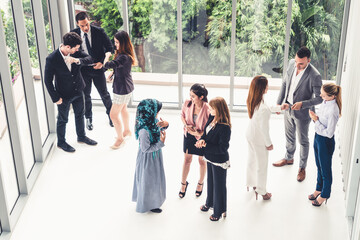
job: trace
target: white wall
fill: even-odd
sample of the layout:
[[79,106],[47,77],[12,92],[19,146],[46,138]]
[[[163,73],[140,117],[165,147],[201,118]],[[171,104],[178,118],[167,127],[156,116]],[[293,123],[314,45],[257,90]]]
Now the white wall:
[[351,1],[347,34],[345,49],[344,62],[341,85],[343,89],[342,95],[343,99],[343,109],[342,116],[339,128],[340,136],[341,156],[344,167],[343,169],[344,179],[344,185],[346,192],[346,216],[350,217],[354,217],[352,240],[359,240],[360,224],[359,220],[360,208],[360,199],[357,198],[359,187],[360,167],[360,163],[356,163],[356,159],[360,158],[360,88],[360,47],[359,43],[360,35],[358,24],[360,21],[360,16],[359,12],[360,8],[360,1]]

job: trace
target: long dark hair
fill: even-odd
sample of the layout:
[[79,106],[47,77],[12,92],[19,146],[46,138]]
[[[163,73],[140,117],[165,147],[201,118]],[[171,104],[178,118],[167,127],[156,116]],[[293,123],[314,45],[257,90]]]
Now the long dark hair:
[[260,104],[263,99],[263,96],[265,92],[266,88],[268,84],[268,81],[266,77],[260,75],[256,76],[255,76],[251,82],[248,95],[247,102],[248,114],[250,119],[251,119],[254,113],[255,109],[259,107]]
[[[190,91],[191,91],[200,98],[202,95],[203,97],[202,101],[207,102],[208,102],[207,96],[208,94],[208,92],[205,86],[202,84],[201,84],[196,83],[191,86]],[[187,106],[188,107],[190,107],[192,103],[192,101],[190,101]]]
[[129,36],[127,32],[125,31],[118,31],[114,36],[119,42],[120,47],[119,51],[117,48],[115,51],[115,58],[120,54],[125,54],[129,56],[132,60],[132,64],[133,66],[136,65],[136,61],[133,44],[132,44]]

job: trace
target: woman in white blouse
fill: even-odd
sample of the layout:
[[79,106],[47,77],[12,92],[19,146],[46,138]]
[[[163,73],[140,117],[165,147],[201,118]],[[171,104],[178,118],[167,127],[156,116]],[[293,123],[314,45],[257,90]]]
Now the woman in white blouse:
[[269,132],[269,120],[272,112],[279,112],[290,107],[286,104],[279,106],[271,107],[267,106],[263,99],[263,95],[267,93],[268,89],[268,81],[266,77],[262,76],[256,76],[251,82],[248,95],[247,102],[248,113],[250,120],[247,131],[246,136],[248,143],[248,153],[247,176],[247,188],[249,191],[249,187],[253,187],[257,201],[258,194],[262,195],[263,200],[269,200],[273,194],[267,192],[266,188],[268,159],[268,151],[272,150],[273,146]]

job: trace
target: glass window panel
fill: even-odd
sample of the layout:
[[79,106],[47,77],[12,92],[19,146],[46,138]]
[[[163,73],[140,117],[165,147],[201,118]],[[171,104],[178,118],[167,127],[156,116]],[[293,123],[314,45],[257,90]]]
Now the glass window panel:
[[45,106],[45,102],[43,85],[41,79],[38,54],[34,26],[34,22],[30,0],[23,0],[23,4],[25,21],[29,51],[31,63],[33,79],[36,101],[38,116],[40,127],[40,136],[43,144],[44,143],[49,133],[47,116]]
[[178,103],[178,84],[177,35],[177,0],[160,0],[156,1],[148,0],[131,0],[129,4],[129,23],[131,40],[134,46],[137,60],[137,65],[132,68],[134,83],[135,81],[135,89],[133,95],[134,101],[140,101],[145,98],[155,98],[163,102]]
[[53,51],[52,42],[51,27],[49,15],[48,0],[42,0],[42,4],[44,19],[45,31],[46,35],[46,39],[47,43],[48,51],[50,53]]
[[10,67],[12,85],[16,110],[18,124],[21,143],[24,163],[25,167],[25,171],[28,176],[35,162],[33,151],[32,141],[30,135],[30,130],[27,105],[24,92],[23,79],[21,74],[19,57],[18,56],[18,49],[14,26],[12,11],[10,5],[10,1],[5,4],[1,5],[2,9],[2,14],[4,27],[5,31],[6,43],[8,52],[8,56]]
[[9,134],[7,123],[6,109],[5,109],[3,96],[1,86],[1,82],[2,80],[0,76],[0,154],[0,169],[3,182],[3,185],[5,193],[6,202],[8,207],[9,213],[15,204],[19,195],[19,191],[16,173],[15,168]]
[[330,0],[308,1],[300,1],[298,0],[293,2],[292,11],[292,23],[291,28],[292,32],[290,41],[289,58],[290,59],[294,58],[297,51],[301,46],[307,46],[311,52],[311,64],[313,64],[321,74],[323,80],[336,80],[336,74],[342,23],[344,7],[344,0]]
[[[214,96],[222,96],[229,103],[230,64],[231,36],[232,1],[208,0],[182,0],[182,39],[183,57],[182,61],[183,69],[183,78],[184,86],[188,85],[190,86],[195,83],[201,83],[205,85],[209,92],[209,100]],[[184,87],[184,91],[185,100],[189,98],[189,87]]]
[[266,96],[270,104],[276,104],[276,100],[279,88],[282,81],[281,77],[282,73],[283,58],[285,43],[286,21],[288,0],[282,0],[275,1],[271,0],[237,0],[236,33],[235,67],[234,92],[234,101],[235,109],[241,106],[246,106],[246,100],[250,83],[253,77],[260,74],[266,76],[269,81],[269,90]]

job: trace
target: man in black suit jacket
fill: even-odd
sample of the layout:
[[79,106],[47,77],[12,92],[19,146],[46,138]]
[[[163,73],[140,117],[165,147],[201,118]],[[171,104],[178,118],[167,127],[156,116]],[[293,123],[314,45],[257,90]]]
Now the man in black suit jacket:
[[[104,29],[90,25],[89,17],[85,12],[81,12],[76,15],[76,20],[78,28],[71,30],[71,32],[75,32],[80,35],[83,41],[80,48],[92,57],[95,64],[94,66],[85,67],[81,70],[86,84],[84,91],[85,97],[85,110],[86,126],[89,130],[93,130],[92,119],[92,111],[91,92],[92,80],[97,89],[101,98],[106,109],[106,113],[109,115],[111,109],[112,103],[110,95],[108,91],[107,92],[106,80],[102,66],[102,64],[106,56],[110,56],[113,51],[113,47],[111,42],[109,38],[105,33]],[[113,124],[109,116],[109,123],[113,128]]]
[[[63,44],[46,58],[45,73],[45,84],[52,101],[57,104],[58,108],[57,131],[57,137],[58,139],[57,146],[67,152],[73,152],[76,150],[67,143],[66,144],[65,137],[66,124],[68,121],[68,116],[71,103],[74,111],[77,137],[78,142],[96,146],[97,142],[87,137],[86,138],[84,122],[84,105],[83,90],[85,86],[85,83],[81,73],[81,68],[83,65],[92,63],[92,58],[82,51],[78,51],[82,41],[79,35],[75,33],[68,33],[63,36]],[[55,79],[55,87],[53,82]]]

